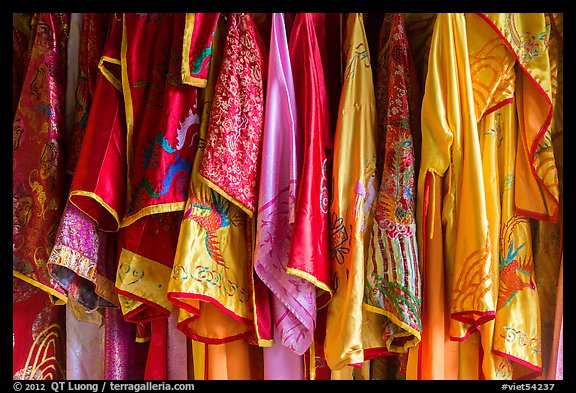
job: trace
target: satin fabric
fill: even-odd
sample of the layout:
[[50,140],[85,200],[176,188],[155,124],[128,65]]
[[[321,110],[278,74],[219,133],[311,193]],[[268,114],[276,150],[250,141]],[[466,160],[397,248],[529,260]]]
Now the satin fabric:
[[558,174],[554,159],[554,150],[548,142],[550,138],[550,124],[554,110],[552,100],[552,82],[550,52],[554,45],[549,45],[551,30],[550,16],[543,13],[500,13],[480,15],[503,39],[517,59],[517,63],[522,71],[518,75],[519,80],[517,86],[522,89],[522,94],[517,94],[519,123],[518,154],[515,173],[517,185],[520,192],[516,193],[515,200],[516,207],[521,214],[531,218],[557,222],[559,205]]
[[381,28],[378,55],[378,66],[375,89],[378,114],[378,155],[382,160],[379,170],[381,181],[375,207],[371,244],[367,251],[368,258],[364,299],[370,310],[386,316],[383,335],[388,351],[395,353],[404,353],[420,341],[421,325],[421,278],[416,237],[415,202],[416,192],[415,188],[416,166],[414,141],[420,139],[419,92],[415,70],[408,45],[402,14],[385,14]]
[[551,142],[554,149],[555,164],[558,172],[559,202],[559,209],[558,224],[545,221],[533,221],[534,257],[536,280],[538,286],[540,301],[542,336],[542,359],[543,367],[542,378],[548,378],[561,364],[556,365],[555,352],[559,344],[558,330],[563,318],[562,311],[562,288],[558,279],[562,274],[563,224],[564,219],[563,208],[563,68],[563,14],[551,14],[547,16],[551,24],[549,47],[552,90],[551,98],[553,103],[554,111],[550,126]]
[[444,177],[445,197],[442,208],[443,227],[445,231],[444,247],[451,320],[450,335],[455,339],[464,340],[483,323],[495,317],[494,277],[490,268],[491,264],[490,244],[478,133],[474,111],[464,14],[441,14],[436,17],[436,24],[431,44],[428,72],[422,106],[422,159],[418,182],[418,197],[421,201],[424,197],[424,180],[429,171]]
[[[191,177],[189,194],[180,228],[176,253],[168,286],[168,299],[180,309],[178,327],[188,337],[201,343],[220,344],[237,340],[250,335],[252,330],[253,316],[249,263],[249,244],[247,235],[251,229],[248,225],[247,216],[240,208],[204,184],[200,179],[198,170],[203,159],[204,145],[202,142],[196,155]],[[233,23],[228,24],[221,18],[215,33],[211,68],[203,99],[204,103],[200,131],[200,139],[205,140],[212,106],[216,103],[214,95],[216,83],[224,56],[223,45],[229,29],[233,30],[237,27]]]
[[[270,302],[271,314],[271,322],[274,326],[276,343],[286,347],[297,355],[303,355],[313,342],[316,322],[316,290],[313,284],[302,278],[294,276],[286,272],[294,223],[296,196],[300,171],[300,159],[301,146],[297,145],[298,130],[297,126],[295,94],[283,14],[273,14],[267,83],[266,108],[263,138],[261,169],[256,230],[256,243],[254,269],[258,276],[269,289],[273,298]],[[270,357],[266,357],[266,369],[283,369],[289,367],[283,363],[269,363]],[[291,360],[302,363],[302,359],[292,355]],[[302,372],[300,371],[295,378],[302,378]],[[277,355],[272,359],[281,359]],[[279,354],[280,350],[273,351]]]
[[[359,366],[376,354],[369,354],[369,350],[380,352],[385,345],[381,338],[383,317],[372,314],[363,308],[366,256],[371,232],[372,210],[376,197],[375,175],[376,165],[376,106],[369,49],[361,14],[355,13],[347,17],[343,50],[345,69],[338,119],[334,140],[333,193],[330,208],[330,255],[332,264],[334,295],[328,306],[328,310],[324,350],[329,367],[333,370],[339,370],[348,365]],[[370,335],[375,329],[377,340],[369,340]]]
[[66,339],[65,330],[66,320],[65,307],[52,304],[48,294],[44,291],[16,277],[13,281],[12,330],[12,374],[14,380],[61,380],[66,379]]
[[325,14],[297,13],[294,20],[289,41],[289,50],[294,82],[296,89],[296,102],[298,117],[298,128],[301,132],[302,156],[302,174],[299,180],[293,231],[295,235],[292,239],[287,269],[288,273],[301,277],[313,283],[318,289],[317,307],[324,307],[332,296],[332,281],[329,257],[329,232],[328,221],[329,199],[329,169],[331,167],[326,154],[331,149],[332,141],[328,101],[319,38],[319,31],[323,31]]
[[[186,199],[193,159],[197,147],[200,109],[197,100],[197,88],[183,83],[180,74],[185,14],[140,14],[128,13],[124,15],[121,56],[122,78],[122,87],[126,112],[127,140],[127,204],[122,226],[126,227],[145,215],[182,210]],[[142,52],[142,45],[148,49]]]
[[[444,186],[442,208],[443,249],[450,320],[449,336],[453,339],[464,341],[484,323],[495,316],[494,278],[491,269],[490,244],[479,142],[474,107],[467,46],[465,16],[458,14],[439,14],[436,18],[430,49],[428,72],[422,106],[422,159],[418,179],[418,201],[427,200],[429,205],[435,206],[433,190],[425,188],[425,180],[429,172],[442,176]],[[471,369],[476,380],[478,371],[471,358],[459,353],[458,378],[471,378]],[[418,216],[422,218],[423,204],[418,203]],[[465,225],[466,231],[461,230]]]
[[191,351],[188,357],[192,359],[193,367],[193,380],[262,380],[264,376],[263,372],[264,368],[263,364],[262,349],[256,346],[248,344],[245,340],[241,339],[232,342],[214,345],[191,340]]
[[[533,310],[534,320],[526,325],[517,317],[511,318],[522,304],[530,304],[525,300],[537,299],[537,293],[521,293],[518,300],[504,310],[500,309],[512,300],[518,290],[525,288],[516,281],[515,267],[528,272],[527,283],[531,280],[529,271],[533,271],[530,232],[530,224],[516,216],[513,203],[514,186],[513,171],[515,160],[516,129],[514,108],[511,103],[515,85],[514,59],[495,33],[476,16],[466,14],[466,24],[475,113],[477,119],[486,197],[486,211],[489,224],[492,275],[497,278],[493,295],[498,308],[495,320],[487,321],[480,329],[480,338],[475,337],[460,348],[463,370],[467,368],[470,379],[509,379],[512,375],[512,366],[509,359],[498,351],[502,346],[499,336],[507,336],[502,330],[502,324],[509,327],[528,329],[533,333],[539,317],[539,310]],[[505,350],[511,355],[515,350]],[[515,258],[522,264],[520,268]]]
[[169,380],[188,380],[188,366],[187,343],[187,337],[177,328],[179,310],[174,308],[167,322],[167,371],[166,378]]
[[[263,380],[304,380],[304,361],[303,356],[294,353],[293,350],[282,344],[280,340],[277,340],[273,345],[262,349],[263,353]],[[274,329],[273,337],[278,337],[277,329]]]
[[122,18],[114,17],[111,23],[110,32],[106,41],[99,64],[99,71],[87,121],[84,137],[68,198],[70,202],[96,222],[99,230],[110,232],[118,232],[124,212],[126,184],[125,180],[126,166],[126,129],[124,108],[121,90],[120,53],[122,34]]
[[557,289],[557,299],[555,309],[555,318],[553,336],[550,354],[548,372],[546,376],[549,380],[557,379],[560,380],[564,379],[563,376],[563,319],[563,295],[564,291],[563,284],[563,257],[562,257]]
[[77,77],[74,93],[71,100],[74,104],[70,127],[67,140],[67,151],[66,172],[73,175],[76,167],[86,129],[87,120],[95,90],[96,82],[99,72],[98,67],[110,27],[113,15],[108,13],[81,13],[81,28],[76,71]]
[[53,246],[54,238],[64,206],[65,196],[64,161],[62,151],[65,138],[65,115],[66,51],[70,18],[70,14],[40,13],[33,16],[29,58],[17,108],[13,123],[13,275],[43,289],[52,296],[55,303],[63,304],[66,300],[66,294],[50,277],[46,264]]
[[213,36],[220,13],[186,13],[182,52],[182,65],[181,72],[182,82],[197,87],[205,87],[207,83],[213,51]]
[[[537,79],[540,92],[547,91],[550,95],[549,99],[554,105],[558,69],[557,65],[559,36],[549,32],[550,15],[515,15],[499,16],[495,24],[494,16],[480,15],[494,35],[503,49],[491,50],[490,62],[503,55],[493,56],[503,52],[507,55],[504,68],[500,67],[500,83],[494,83],[488,76],[486,64],[482,64],[477,92],[490,83],[497,88],[491,93],[492,107],[503,106],[494,112],[497,120],[490,120],[491,114],[486,115],[484,121],[494,123],[482,134],[487,138],[495,131],[501,135],[502,154],[500,154],[501,164],[502,221],[500,239],[498,310],[494,328],[494,337],[483,338],[484,354],[492,352],[506,359],[497,361],[497,371],[490,366],[485,354],[483,369],[485,378],[503,378],[523,379],[541,375],[546,361],[543,357],[543,352],[549,353],[548,343],[543,343],[542,326],[549,326],[552,322],[550,302],[550,285],[554,286],[560,258],[558,252],[550,254],[534,241],[544,234],[556,240],[554,249],[561,250],[557,225],[552,223],[528,221],[524,216],[556,221],[554,217],[545,217],[540,214],[527,213],[519,201],[518,193],[526,194],[533,193],[531,208],[539,206],[540,197],[525,184],[532,182],[521,169],[525,164],[522,146],[526,131],[531,132],[528,127],[535,112],[527,112],[526,104],[534,98],[534,90],[527,86],[528,82],[535,86],[533,77]],[[554,126],[543,133],[544,142],[540,142],[538,157],[532,163],[537,168],[531,175],[541,179],[545,190],[555,198],[559,197],[558,181],[553,149],[550,140]],[[547,51],[534,51],[536,46],[517,48],[518,42],[509,40],[526,39],[514,35],[518,26],[543,31],[532,36],[537,37],[549,34]],[[499,97],[511,95],[510,90],[515,90],[519,123],[516,131],[516,115],[508,105],[502,106],[507,100]],[[516,73],[517,84],[508,82],[506,68],[510,69],[515,63],[521,65]],[[532,68],[537,63],[540,79],[536,78]],[[487,51],[489,45],[485,45],[476,57]],[[469,23],[477,23],[475,17],[468,17]],[[471,39],[470,45],[481,46]],[[546,323],[542,324],[542,316],[546,317]],[[547,56],[549,60],[536,59]],[[491,229],[497,226],[491,222]],[[544,167],[547,175],[542,175]],[[537,230],[529,228],[535,225]],[[488,173],[496,172],[488,169]]]
[[417,215],[417,232],[419,248],[419,255],[422,277],[422,324],[421,341],[417,346],[409,349],[406,374],[406,380],[458,380],[458,367],[459,343],[450,340],[449,289],[444,264],[444,242],[442,224],[442,196],[443,192],[442,177],[430,171],[424,180],[423,199],[417,199],[417,210],[422,213]]

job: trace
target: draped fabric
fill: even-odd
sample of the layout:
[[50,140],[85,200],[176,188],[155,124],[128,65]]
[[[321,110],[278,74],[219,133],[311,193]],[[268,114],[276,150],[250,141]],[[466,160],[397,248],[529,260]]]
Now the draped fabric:
[[13,188],[12,379],[126,380],[563,380],[563,13],[13,13]]
[[550,55],[550,44],[551,24],[548,15],[541,13],[527,14],[518,13],[514,14],[482,14],[483,19],[499,34],[515,56],[522,72],[518,74],[519,78],[517,88],[522,89],[522,94],[517,94],[519,117],[518,157],[515,172],[515,176],[520,192],[516,193],[515,200],[517,210],[523,215],[533,218],[557,222],[559,203],[558,176],[554,158],[554,150],[550,145],[550,124],[554,110],[552,100],[552,81]]
[[148,344],[136,342],[136,325],[124,321],[121,309],[115,308],[105,308],[103,317],[104,335],[104,380],[143,380],[148,350]]
[[253,312],[250,282],[248,234],[251,229],[245,211],[206,185],[200,178],[199,169],[204,157],[205,146],[212,108],[220,104],[221,97],[215,95],[220,73],[235,73],[239,70],[231,68],[227,69],[222,67],[226,54],[224,47],[225,39],[230,35],[237,40],[241,32],[253,25],[248,21],[237,23],[238,19],[250,19],[244,15],[229,15],[228,23],[219,23],[216,29],[211,69],[203,97],[204,103],[199,133],[200,145],[194,161],[187,200],[178,238],[178,242],[168,289],[168,300],[181,309],[178,327],[189,337],[202,343],[219,344],[238,340],[249,336],[252,330]]
[[346,365],[359,365],[370,358],[368,350],[382,345],[370,343],[365,346],[363,340],[367,341],[371,329],[378,329],[379,336],[382,326],[366,323],[363,307],[366,250],[369,244],[372,214],[371,210],[376,199],[375,173],[376,167],[376,107],[370,55],[361,14],[348,15],[345,32],[344,45],[345,71],[334,144],[333,182],[332,202],[330,206],[330,254],[334,277],[333,281],[334,295],[328,306],[325,348],[326,360],[331,369],[339,370]]
[[73,300],[69,300],[66,309],[66,379],[71,380],[104,380],[104,328],[101,324],[102,318],[99,313],[88,314],[86,313],[81,313],[79,318],[73,308]]
[[[95,310],[101,305],[105,306],[118,305],[117,295],[114,291],[114,280],[116,264],[116,253],[115,240],[110,234],[99,231],[95,222],[67,200],[62,214],[55,241],[47,266],[52,278],[79,304],[91,312]],[[73,119],[67,145],[67,172],[73,173],[84,133],[85,124],[98,73],[98,63],[107,31],[110,14],[83,14],[82,19],[80,37],[78,44],[78,59],[76,59],[78,83],[67,88],[75,93]]]
[[179,311],[175,308],[174,308],[168,320],[167,331],[167,372],[166,379],[171,380],[184,380],[188,379],[188,370],[187,363],[188,359],[187,350],[187,338],[178,328],[178,317]]
[[[437,136],[436,141],[429,140],[428,129],[433,129],[431,120],[423,123],[422,165],[421,176],[431,171],[444,175],[438,168],[447,169],[455,174],[462,170],[462,180],[450,180],[449,184],[460,184],[460,188],[452,191],[444,185],[446,198],[442,208],[442,220],[445,231],[445,262],[456,279],[449,290],[452,314],[451,335],[462,340],[459,351],[459,379],[510,379],[535,377],[542,374],[541,321],[539,293],[536,282],[531,225],[526,217],[555,219],[553,206],[558,184],[552,146],[545,147],[547,160],[533,160],[534,170],[528,172],[522,145],[533,132],[531,126],[543,127],[540,135],[551,135],[544,116],[537,117],[538,111],[528,111],[527,106],[551,88],[551,70],[542,65],[538,69],[540,79],[535,90],[531,70],[532,59],[548,56],[546,50],[520,54],[510,40],[519,26],[545,32],[544,15],[537,16],[467,14],[464,18],[454,17],[454,32],[458,32],[461,51],[443,57],[463,59],[454,75],[460,77],[459,95],[470,98],[467,116],[462,113],[460,124],[475,132],[461,139],[464,152],[461,168],[456,164],[457,155],[451,158],[451,164],[447,167],[441,155],[451,151],[445,148],[460,142],[453,134],[449,116],[437,125],[447,124],[449,132]],[[486,238],[480,232],[477,241],[478,251],[471,254],[460,266],[460,252],[471,244],[473,229],[468,230],[468,239],[452,238],[451,231],[458,227],[459,208],[467,212],[467,226],[473,217],[466,205],[469,193],[477,193],[475,207],[478,218],[488,223],[473,228],[486,228]],[[436,81],[450,73],[434,73],[435,39],[439,34],[443,16],[438,16],[431,47],[429,70],[422,114],[432,120],[427,100],[434,100],[432,107],[440,103]],[[465,292],[476,291],[479,307],[475,311],[480,318],[468,318],[466,311],[455,312],[454,307],[466,304],[460,300]],[[522,198],[531,193],[535,194],[532,213],[522,207]],[[542,190],[532,187],[534,177],[541,179]],[[480,280],[466,282],[474,268]],[[542,175],[543,161],[548,169],[546,179]],[[429,203],[430,190],[421,188]],[[471,164],[467,164],[465,149],[472,149],[467,158]],[[478,330],[481,337],[468,337]],[[467,189],[467,179],[476,181]],[[477,160],[474,171],[467,167]],[[452,245],[457,248],[453,255],[449,255]],[[448,143],[438,143],[443,137]],[[489,311],[491,303],[496,313]],[[433,155],[429,151],[436,144]],[[553,263],[547,267],[554,271]]]
[[66,171],[70,174],[74,173],[82,145],[83,140],[86,129],[87,120],[95,90],[96,82],[99,72],[98,67],[107,37],[113,15],[108,13],[84,13],[81,17],[81,26],[80,39],[78,51],[77,74],[76,88],[73,102],[74,104],[71,128],[69,131],[67,142],[67,150]]
[[65,290],[67,294],[88,311],[93,312],[101,306],[119,306],[118,297],[114,290],[114,283],[116,271],[116,242],[111,233],[99,231],[95,222],[76,207],[68,202],[65,207],[57,233],[55,243],[48,261],[48,268],[52,277]]
[[417,215],[417,235],[419,240],[419,259],[421,264],[422,282],[422,325],[421,340],[419,344],[409,350],[406,372],[406,380],[458,380],[458,342],[450,341],[449,328],[449,306],[448,279],[444,267],[444,260],[442,220],[442,201],[443,185],[441,176],[432,172],[427,174],[424,183],[424,199],[417,199],[417,209],[422,212]]
[[[563,312],[563,295],[564,291],[563,282],[563,272],[561,268],[558,281],[557,294],[557,302],[555,308],[555,317],[553,334],[549,362],[548,373],[546,377],[551,380],[557,379],[564,380],[563,371]],[[561,267],[563,263],[563,256],[561,262]]]
[[[477,123],[474,114],[474,106],[466,40],[466,22],[463,14],[438,14],[430,49],[428,72],[422,106],[422,142],[421,165],[418,178],[418,216],[422,217],[423,201],[427,201],[428,206],[435,206],[433,190],[424,186],[429,173],[443,177],[443,199],[441,210],[443,238],[444,268],[446,272],[447,304],[450,317],[449,335],[452,339],[463,341],[481,325],[495,316],[494,279],[491,264],[490,243]],[[459,378],[468,378],[465,370],[459,367]],[[459,356],[459,365],[468,365],[463,356]],[[435,292],[444,288],[434,287]],[[465,225],[466,231],[460,230]],[[427,241],[425,232],[422,236]],[[469,369],[474,369],[473,363]]]
[[229,29],[226,38],[221,70],[215,88],[214,99],[218,104],[211,109],[202,162],[199,169],[199,174],[207,185],[239,207],[251,218],[257,208],[258,180],[260,164],[264,106],[264,87],[267,65],[267,56],[264,44],[251,14],[233,14],[228,15]]
[[12,332],[13,349],[12,354],[12,374],[14,380],[61,380],[66,378],[66,315],[64,307],[52,304],[48,294],[44,291],[16,277],[13,281]]
[[46,291],[53,297],[56,303],[66,302],[66,294],[52,279],[46,267],[64,205],[66,188],[64,176],[64,157],[62,152],[65,135],[64,111],[66,54],[70,15],[41,13],[34,15],[30,40],[30,52],[21,92],[13,122],[13,275]]
[[[422,159],[418,182],[418,200],[426,198],[432,204],[432,195],[424,195],[424,181],[429,171],[444,177],[445,196],[442,208],[443,227],[445,232],[444,245],[444,257],[448,278],[449,298],[451,320],[450,337],[463,340],[480,325],[495,316],[494,287],[492,273],[490,269],[490,240],[488,234],[488,225],[478,134],[474,111],[466,35],[464,15],[444,14],[437,16],[431,44],[428,72],[422,106],[422,135]],[[457,230],[463,226],[470,229],[465,232]],[[447,94],[453,91],[458,94]]]
[[328,218],[329,202],[328,163],[327,152],[332,146],[327,95],[318,32],[323,30],[325,14],[298,13],[294,20],[289,41],[289,50],[292,67],[294,84],[296,88],[297,127],[302,135],[299,144],[303,146],[301,175],[298,182],[293,233],[297,234],[292,239],[287,269],[288,273],[301,277],[311,282],[321,290],[316,307],[323,307],[332,295],[331,270],[329,260],[329,235]]
[[111,23],[110,31],[102,53],[98,74],[86,125],[86,130],[68,198],[71,203],[95,221],[99,230],[115,233],[120,227],[120,221],[123,215],[125,200],[125,182],[126,164],[125,160],[126,144],[126,134],[124,108],[121,91],[120,52],[122,33],[122,18],[114,17]]
[[416,238],[415,201],[416,191],[415,186],[416,167],[413,134],[420,140],[419,92],[413,63],[401,14],[386,14],[383,21],[380,37],[376,86],[376,98],[378,113],[379,156],[383,161],[379,167],[381,182],[377,196],[372,231],[372,241],[367,253],[365,301],[371,311],[383,314],[387,317],[384,328],[383,338],[389,351],[403,353],[420,341],[421,325],[421,279]]
[[[270,302],[272,324],[276,333],[274,337],[276,344],[283,345],[298,355],[303,355],[313,342],[316,319],[316,288],[308,280],[286,273],[295,215],[295,206],[298,183],[301,146],[297,145],[299,132],[297,119],[294,86],[288,50],[288,44],[283,15],[274,13],[271,32],[269,63],[267,82],[266,109],[263,139],[256,233],[256,248],[254,254],[254,268],[259,277],[270,290],[272,298]],[[267,363],[271,357],[267,357],[266,367],[274,370],[287,368],[281,363]],[[280,359],[282,350],[271,350],[273,359]],[[291,362],[299,358],[287,355]]]
[[182,65],[181,72],[182,82],[194,86],[201,87],[205,87],[207,82],[213,52],[213,48],[212,44],[214,31],[220,15],[220,13],[186,13],[182,51]]
[[[75,99],[75,94],[77,85],[78,77],[79,60],[80,34],[82,27],[82,13],[70,13],[70,22],[69,33],[66,51],[66,69],[65,73],[66,77],[65,88],[66,88],[65,101],[65,122],[66,138],[67,140],[72,126],[73,118],[76,104]],[[66,172],[68,168],[68,160],[66,160]]]
[[13,81],[14,106],[13,137],[13,281],[12,331],[13,337],[12,373],[14,379],[38,380],[43,379],[64,379],[66,375],[66,335],[65,308],[55,305],[64,303],[67,295],[50,277],[46,264],[54,242],[55,233],[62,213],[65,190],[63,144],[65,135],[64,108],[66,53],[70,14],[42,14],[30,16],[15,14],[13,32],[15,77]]
[[12,76],[13,116],[15,115],[24,81],[24,79],[30,55],[30,44],[33,31],[32,26],[33,14],[13,13],[13,49],[12,53],[13,69]]

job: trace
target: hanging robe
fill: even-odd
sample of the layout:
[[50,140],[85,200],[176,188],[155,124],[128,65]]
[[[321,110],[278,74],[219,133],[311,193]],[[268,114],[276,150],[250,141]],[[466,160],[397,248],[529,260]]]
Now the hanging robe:
[[383,319],[381,315],[369,312],[363,306],[366,256],[370,238],[373,205],[377,195],[375,183],[376,157],[376,106],[369,50],[361,14],[355,13],[347,17],[343,50],[345,60],[344,79],[340,102],[339,114],[334,141],[334,162],[332,178],[333,193],[330,208],[330,254],[334,276],[333,281],[334,295],[328,306],[325,346],[326,360],[331,369],[338,370],[347,365],[361,367],[364,361],[382,354],[385,345],[381,336]]

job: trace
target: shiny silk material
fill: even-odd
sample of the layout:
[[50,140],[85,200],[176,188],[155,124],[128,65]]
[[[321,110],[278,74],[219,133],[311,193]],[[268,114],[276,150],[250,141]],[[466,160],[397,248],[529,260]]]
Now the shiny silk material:
[[332,370],[341,370],[348,364],[360,367],[363,362],[372,357],[385,346],[381,337],[383,316],[369,312],[363,306],[366,255],[370,239],[373,204],[377,195],[375,183],[376,157],[376,106],[370,55],[362,15],[358,13],[348,14],[343,47],[344,67],[344,79],[334,142],[333,195],[330,207],[330,254],[334,277],[333,281],[334,295],[328,306],[328,310],[324,350],[327,362]]
[[297,129],[301,130],[302,158],[302,173],[300,177],[297,194],[293,233],[287,270],[291,274],[299,276],[313,283],[318,289],[318,307],[326,306],[332,294],[332,281],[329,254],[329,239],[328,216],[329,205],[328,182],[330,165],[327,158],[327,149],[331,148],[332,142],[329,114],[329,106],[317,30],[323,31],[325,14],[317,13],[298,13],[295,18],[289,40],[289,50],[295,88],[298,119]]
[[550,125],[554,111],[552,99],[553,79],[550,57],[550,39],[552,23],[549,16],[543,13],[493,13],[495,14],[479,14],[488,24],[494,28],[517,58],[517,63],[522,71],[518,75],[517,89],[521,89],[517,95],[519,124],[518,153],[515,174],[516,181],[520,191],[515,194],[515,206],[521,214],[531,218],[558,222],[559,204],[558,175],[554,157],[554,150],[550,143]]
[[64,112],[66,53],[70,14],[42,13],[34,15],[31,39],[31,51],[17,109],[13,121],[13,275],[41,288],[53,296],[56,303],[65,302],[66,294],[51,278],[46,265],[54,244],[54,239],[65,202],[64,161],[61,150],[64,142]]
[[220,13],[187,13],[186,16],[182,52],[182,69],[181,68],[182,80],[184,83],[199,87],[206,87],[213,50],[212,44],[214,31],[220,15]]
[[[506,181],[514,185],[514,201],[509,201],[502,208],[502,233],[500,263],[500,287],[495,331],[494,351],[507,359],[509,366],[504,369],[511,378],[528,378],[543,374],[542,366],[548,365],[554,320],[554,307],[557,277],[560,262],[561,240],[561,228],[556,223],[561,214],[559,203],[561,190],[558,152],[561,158],[561,102],[562,71],[559,59],[561,55],[561,36],[557,27],[561,20],[550,14],[481,14],[479,15],[502,41],[517,67],[517,78],[515,93],[516,107],[519,121],[517,134],[514,138],[515,167],[508,169]],[[516,206],[516,213],[505,223],[505,208],[510,212],[511,206]],[[527,222],[521,216],[543,220]],[[531,345],[517,345],[528,341]],[[523,226],[526,233],[518,232]]]
[[97,78],[82,145],[69,195],[70,202],[94,220],[100,230],[114,232],[118,230],[124,213],[126,180],[126,131],[124,109],[121,92],[120,59],[120,51],[122,32],[122,20],[115,17],[112,22],[111,30],[102,53],[102,59],[99,65],[100,73]]
[[379,156],[383,154],[383,163],[380,189],[378,193],[372,236],[372,244],[368,251],[368,262],[366,267],[365,302],[370,310],[386,316],[383,338],[389,351],[403,353],[420,341],[421,325],[421,279],[416,238],[416,223],[415,219],[416,201],[415,177],[416,165],[414,141],[420,139],[419,89],[406,34],[402,14],[386,14],[381,27],[376,85],[376,100],[378,107],[379,146]]
[[200,109],[197,100],[197,88],[181,83],[181,52],[185,19],[185,14],[142,14],[126,13],[124,18],[121,55],[122,77],[122,86],[126,111],[127,139],[128,201],[122,226],[128,226],[139,218],[151,214],[183,210],[186,199],[193,159],[197,147]]
[[[267,285],[273,296],[271,303],[272,318],[277,334],[275,338],[277,343],[285,346],[296,354],[301,356],[313,342],[316,323],[316,290],[313,284],[302,278],[286,273],[294,222],[297,184],[299,169],[297,138],[298,128],[294,87],[283,15],[277,13],[273,15],[266,101],[266,110],[263,140],[256,237],[256,243],[254,268],[260,279]],[[270,357],[266,356],[266,369],[285,369],[283,363],[269,363]],[[279,354],[273,359],[280,359],[280,351],[272,351]],[[291,361],[297,361],[298,357],[291,356]],[[302,369],[298,375],[302,377]]]
[[445,197],[442,207],[443,225],[445,229],[444,250],[450,300],[449,305],[451,319],[450,336],[462,341],[481,324],[494,318],[496,310],[494,276],[491,269],[492,257],[490,243],[479,141],[473,101],[464,15],[456,14],[439,14],[436,18],[436,24],[431,44],[428,73],[422,107],[422,159],[418,182],[418,200],[426,199],[433,205],[433,194],[426,195],[424,185],[428,171],[444,177]]
[[73,113],[72,126],[68,136],[67,147],[68,145],[67,154],[66,171],[70,174],[74,173],[82,145],[83,139],[85,134],[88,115],[95,90],[96,82],[99,72],[98,67],[107,37],[112,18],[112,14],[106,13],[82,13],[82,20],[80,38],[80,43],[78,51],[78,75],[75,96],[75,104]]
[[219,104],[212,107],[208,127],[202,161],[199,168],[199,174],[207,185],[239,207],[251,217],[257,208],[258,185],[264,110],[264,90],[267,56],[266,49],[250,13],[232,14],[228,15],[229,30],[226,38],[222,68],[215,86],[214,99]]
[[[252,329],[253,311],[249,269],[249,251],[247,233],[251,229],[247,224],[247,215],[237,206],[202,182],[198,170],[203,159],[204,143],[200,143],[192,171],[189,194],[178,238],[178,242],[168,286],[168,299],[180,309],[178,328],[193,340],[213,344],[220,344],[238,340],[249,335]],[[237,25],[220,23],[216,29],[211,69],[204,94],[204,104],[200,129],[200,140],[205,141],[210,114],[213,102],[216,82],[219,75],[223,52],[223,40],[229,31],[233,35]]]

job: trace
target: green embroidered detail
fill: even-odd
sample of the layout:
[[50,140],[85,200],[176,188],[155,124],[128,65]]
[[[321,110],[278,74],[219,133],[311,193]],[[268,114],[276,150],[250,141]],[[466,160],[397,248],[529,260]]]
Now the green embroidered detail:
[[[192,63],[192,68],[191,73],[194,74],[198,74],[202,70],[202,66],[206,58],[207,58],[211,57],[212,53],[212,46],[210,43],[205,49],[201,51],[201,52]],[[208,61],[207,66],[210,65]]]

